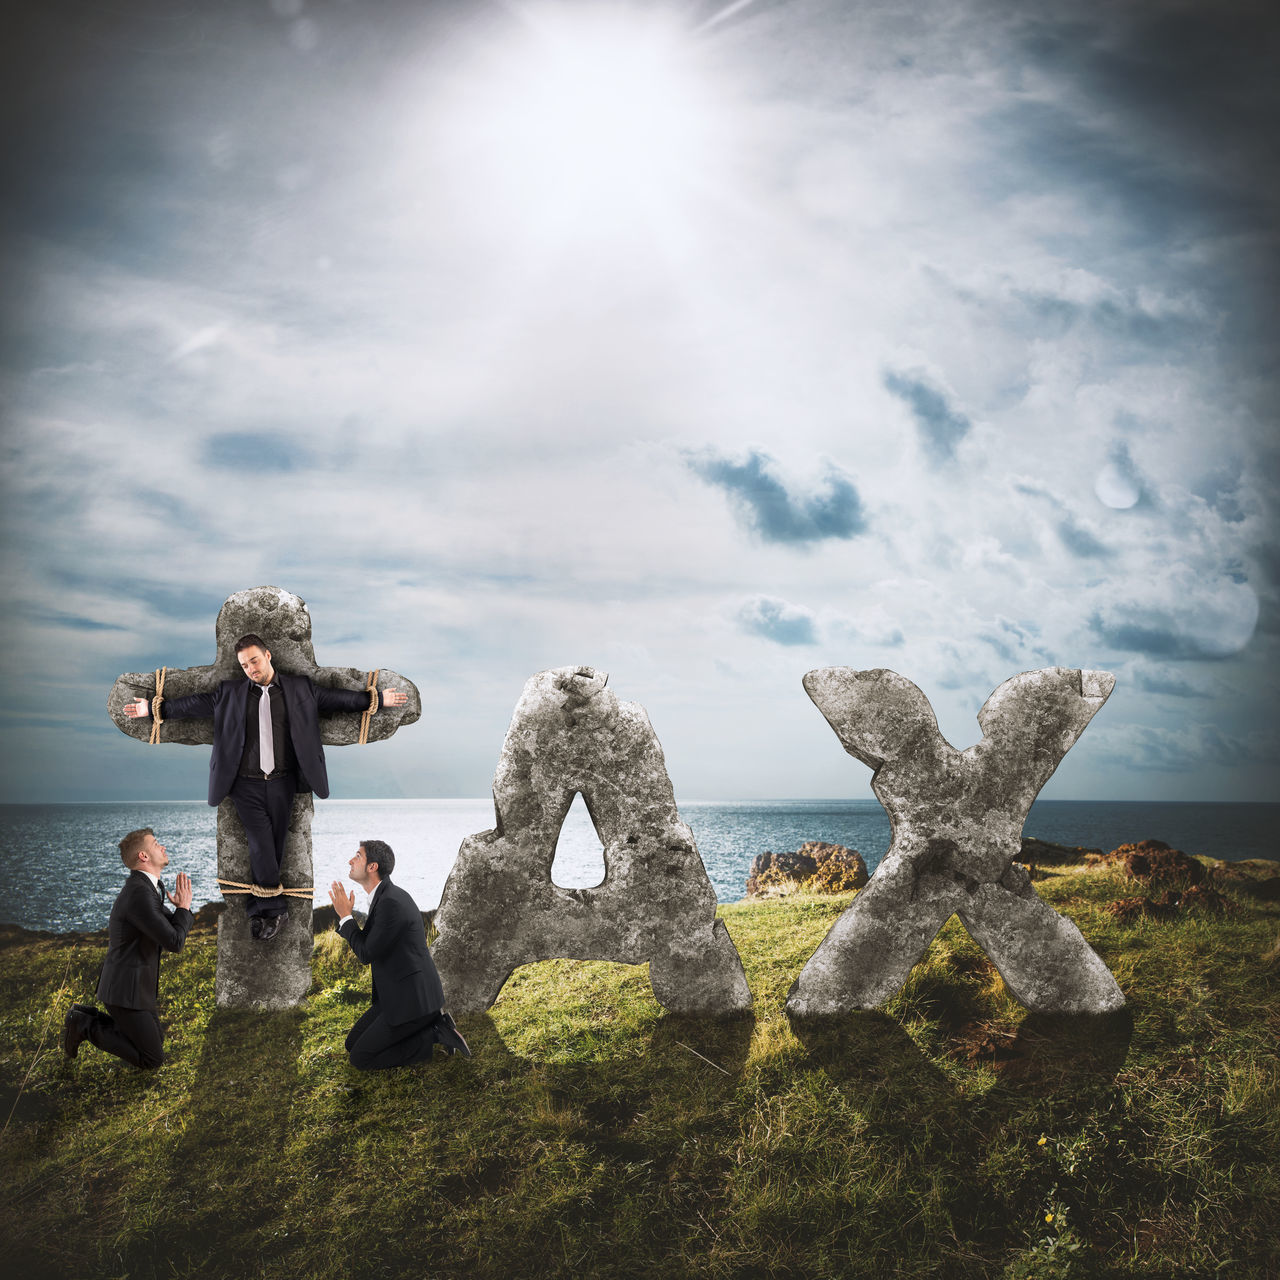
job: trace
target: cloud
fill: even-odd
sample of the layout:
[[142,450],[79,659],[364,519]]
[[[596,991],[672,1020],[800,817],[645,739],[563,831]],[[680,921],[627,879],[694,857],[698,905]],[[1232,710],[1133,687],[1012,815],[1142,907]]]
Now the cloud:
[[784,646],[809,645],[818,643],[813,612],[774,597],[758,596],[743,603],[736,616],[739,627],[749,634],[757,635]]
[[969,418],[951,405],[945,393],[930,383],[921,371],[899,372],[887,369],[883,376],[884,386],[908,406],[916,423],[922,443],[931,460],[938,462],[950,461],[954,457],[957,444],[968,434],[972,425]]
[[1254,633],[1259,613],[1258,597],[1247,584],[1226,580],[1204,582],[1189,569],[1181,569],[1163,580],[1146,583],[1094,610],[1088,624],[1096,636],[1115,649],[1133,651],[1165,658],[1224,658],[1245,648]]
[[206,438],[204,446],[204,460],[207,465],[228,470],[290,472],[305,468],[310,462],[309,451],[297,438],[283,432],[234,432],[214,434]]
[[709,450],[684,452],[687,464],[702,480],[727,492],[740,521],[769,543],[802,544],[829,539],[849,539],[867,529],[861,501],[852,480],[832,463],[826,463],[823,485],[807,494],[793,494],[773,471],[773,458],[753,448],[743,462]]
[[1151,662],[1140,657],[1129,665],[1129,678],[1140,691],[1181,698],[1212,698],[1214,693],[1204,682],[1192,680],[1174,666]]
[[77,631],[123,631],[127,629],[119,625],[61,611],[45,607],[33,606],[22,609],[25,616],[37,622]]
[[1039,499],[1055,511],[1057,517],[1053,525],[1054,530],[1063,546],[1074,556],[1081,559],[1092,559],[1105,558],[1112,555],[1112,549],[1100,540],[1066,503],[1042,486],[1025,482],[1018,482],[1013,486],[1018,492]]
[[1202,723],[1174,729],[1146,726],[1105,729],[1094,736],[1094,744],[1101,758],[1135,771],[1176,773],[1202,770],[1208,767],[1235,768],[1248,765],[1266,764],[1280,760],[1280,738],[1274,731],[1258,730],[1240,736],[1227,733],[1216,726]]

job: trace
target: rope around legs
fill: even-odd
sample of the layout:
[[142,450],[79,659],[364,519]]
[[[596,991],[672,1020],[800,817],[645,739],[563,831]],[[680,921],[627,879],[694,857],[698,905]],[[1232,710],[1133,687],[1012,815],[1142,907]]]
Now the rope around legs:
[[217,876],[217,883],[224,896],[244,894],[265,898],[284,895],[288,896],[312,898],[314,894],[314,886],[285,889],[281,884],[273,887],[229,881]]

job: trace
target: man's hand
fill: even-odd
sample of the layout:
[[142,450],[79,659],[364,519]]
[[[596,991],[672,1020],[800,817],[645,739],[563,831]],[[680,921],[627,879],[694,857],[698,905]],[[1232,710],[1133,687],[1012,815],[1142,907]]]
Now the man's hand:
[[348,893],[339,881],[334,881],[329,892],[329,898],[340,920],[341,919],[352,914],[355,900],[354,893]]
[[187,874],[179,872],[176,878],[174,892],[167,892],[168,899],[176,907],[190,909],[193,899],[192,882]]
[[128,718],[148,718],[150,714],[150,704],[147,698],[142,698],[125,704],[124,712]]
[[408,701],[408,697],[407,692],[392,688],[388,688],[382,692],[382,699],[384,707],[393,707],[405,705]]

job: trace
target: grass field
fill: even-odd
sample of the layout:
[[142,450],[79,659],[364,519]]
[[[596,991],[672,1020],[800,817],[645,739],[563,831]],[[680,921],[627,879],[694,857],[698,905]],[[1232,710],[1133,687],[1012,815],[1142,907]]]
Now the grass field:
[[61,1017],[72,1000],[89,998],[105,949],[105,937],[39,937],[10,930],[0,941],[0,1051],[3,1275],[72,1277],[745,1276],[1276,1276],[1280,1267],[1280,906],[1233,892],[1227,915],[1117,924],[1104,906],[1135,891],[1114,872],[1067,870],[1039,881],[1040,894],[1074,919],[1117,976],[1130,1005],[1110,1018],[1064,1020],[1026,1014],[954,918],[885,1010],[793,1027],[782,1009],[789,986],[850,897],[796,897],[721,908],[755,995],[754,1017],[722,1023],[668,1017],[653,1000],[645,968],[558,960],[517,971],[488,1015],[459,1020],[476,1056],[367,1076],[348,1067],[341,1039],[369,999],[369,976],[332,931],[316,937],[313,992],[304,1010],[266,1015],[214,1009],[215,933],[201,928],[162,967],[161,1007],[170,1058],[157,1073],[140,1074],[85,1044],[74,1063],[60,1051]]

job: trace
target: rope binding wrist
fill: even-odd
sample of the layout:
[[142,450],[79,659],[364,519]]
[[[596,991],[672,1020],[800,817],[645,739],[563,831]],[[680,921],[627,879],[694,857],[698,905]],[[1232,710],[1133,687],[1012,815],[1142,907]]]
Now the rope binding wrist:
[[149,741],[149,745],[158,745],[161,740],[161,726],[163,722],[161,714],[161,707],[164,701],[163,692],[167,668],[163,667],[156,670],[156,688],[151,707],[152,719]]
[[369,704],[362,714],[359,738],[359,745],[367,745],[371,718],[374,712],[378,709],[379,697],[376,683],[380,668],[368,673],[366,686],[366,690],[369,694]]

